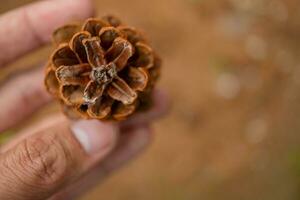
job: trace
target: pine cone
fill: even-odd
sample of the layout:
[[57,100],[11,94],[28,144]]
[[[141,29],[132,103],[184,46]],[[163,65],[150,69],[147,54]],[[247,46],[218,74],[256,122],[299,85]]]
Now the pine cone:
[[82,26],[75,24],[66,25],[57,29],[53,34],[53,38],[54,42],[57,46],[50,58],[46,68],[45,84],[48,91],[60,101],[64,112],[69,118],[80,118],[106,120],[123,120],[137,111],[144,110],[151,106],[151,93],[155,83],[159,75],[160,60],[150,47],[142,34],[134,28],[124,25],[120,20],[113,16],[106,16],[100,19],[93,18],[86,20]]

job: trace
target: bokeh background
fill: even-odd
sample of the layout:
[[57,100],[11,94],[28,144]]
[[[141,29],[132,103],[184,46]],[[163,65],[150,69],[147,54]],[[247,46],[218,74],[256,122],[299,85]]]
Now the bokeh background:
[[[197,200],[201,199],[212,200],[222,199],[251,200],[255,199],[272,200],[300,200],[300,58],[300,2],[296,0],[128,0],[94,0],[98,16],[111,12],[121,17],[127,23],[144,30],[164,60],[163,73],[159,86],[168,91],[173,102],[172,110],[168,116],[154,125],[155,139],[146,152],[89,193],[81,200],[96,200],[100,199],[113,200]],[[14,67],[1,70],[0,82],[29,67],[23,63],[33,63],[46,58],[50,51],[48,46],[14,63]],[[4,12],[32,1],[28,0],[10,0],[1,5],[0,11]],[[22,125],[23,126],[30,124],[37,118],[55,110],[52,106],[48,106]],[[0,140],[3,142],[19,128],[3,133]]]

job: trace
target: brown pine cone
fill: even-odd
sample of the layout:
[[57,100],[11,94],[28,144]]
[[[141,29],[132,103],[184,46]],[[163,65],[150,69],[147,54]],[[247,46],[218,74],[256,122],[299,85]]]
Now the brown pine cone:
[[66,25],[57,29],[53,34],[53,38],[54,42],[57,46],[50,58],[46,70],[45,84],[48,91],[60,101],[64,112],[69,118],[81,118],[107,120],[122,120],[133,114],[135,111],[144,110],[151,106],[151,93],[155,83],[159,75],[160,60],[150,47],[142,34],[134,28],[125,25],[117,18],[113,16],[106,16],[100,19],[93,18],[86,20],[82,26],[75,24]]

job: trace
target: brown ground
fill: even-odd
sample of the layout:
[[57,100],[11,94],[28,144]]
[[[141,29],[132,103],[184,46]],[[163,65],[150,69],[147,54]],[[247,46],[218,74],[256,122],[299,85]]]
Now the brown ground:
[[[173,101],[173,108],[169,116],[155,125],[156,138],[146,153],[114,175],[106,182],[93,190],[82,200],[96,200],[100,199],[115,200],[154,200],[238,199],[291,200],[300,198],[300,166],[299,129],[300,107],[298,103],[300,99],[300,83],[299,56],[300,14],[297,10],[300,4],[297,0],[156,0],[149,1],[142,0],[94,0],[99,15],[106,13],[114,13],[130,24],[145,30],[164,60],[163,76],[159,85],[168,91]],[[0,8],[3,11],[21,4],[18,0],[11,0]]]

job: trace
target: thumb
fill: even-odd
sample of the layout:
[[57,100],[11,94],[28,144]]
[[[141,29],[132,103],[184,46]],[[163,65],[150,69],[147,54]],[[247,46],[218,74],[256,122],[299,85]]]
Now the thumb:
[[45,129],[39,130],[35,133],[24,139],[14,147],[4,153],[0,154],[0,200],[36,200],[45,199],[51,196],[70,183],[78,178],[88,170],[95,162],[102,159],[112,150],[115,145],[118,131],[112,124],[106,124],[95,121],[81,121],[71,126],[67,121],[63,120],[49,126]]

